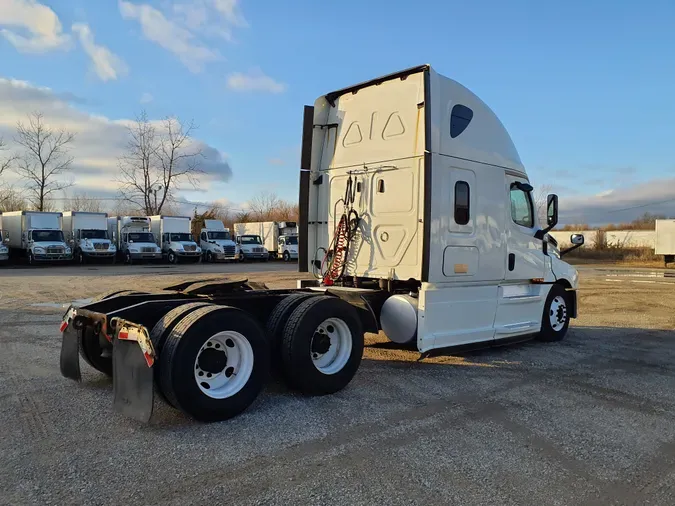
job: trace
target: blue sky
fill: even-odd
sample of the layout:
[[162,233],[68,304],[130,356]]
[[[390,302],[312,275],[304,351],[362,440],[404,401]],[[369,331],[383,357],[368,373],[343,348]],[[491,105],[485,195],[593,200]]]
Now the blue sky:
[[[612,2],[606,0],[553,2],[491,0],[474,2],[351,0],[330,4],[306,0],[289,2],[237,0],[131,0],[127,2],[76,0],[0,0],[0,78],[19,80],[35,87],[47,87],[75,112],[116,120],[131,119],[144,107],[152,119],[172,114],[198,123],[197,139],[225,154],[233,176],[227,181],[211,180],[207,191],[185,194],[192,199],[243,203],[263,187],[291,200],[297,198],[302,106],[325,92],[420,63],[431,63],[439,72],[463,83],[490,105],[508,128],[535,185],[550,184],[559,193],[568,221],[618,221],[644,211],[675,213],[675,58],[675,5],[672,1]],[[19,17],[16,9],[32,9],[41,4],[50,10],[62,29],[55,29],[51,15]],[[93,37],[95,58],[113,63],[96,71],[86,49],[85,34]],[[609,211],[644,206],[614,214]],[[13,34],[27,37],[18,42]]]

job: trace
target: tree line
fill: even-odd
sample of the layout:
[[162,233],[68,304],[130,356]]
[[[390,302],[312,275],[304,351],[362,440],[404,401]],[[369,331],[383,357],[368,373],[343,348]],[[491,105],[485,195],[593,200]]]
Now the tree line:
[[[119,190],[112,206],[105,206],[102,200],[90,197],[86,193],[76,192],[61,198],[57,197],[75,186],[74,177],[76,173],[72,151],[76,138],[75,134],[65,129],[57,129],[50,126],[41,112],[33,112],[17,124],[12,146],[9,140],[0,138],[0,212],[26,209],[48,211],[61,209],[95,212],[109,211],[116,215],[134,214],[149,215],[177,213],[180,205],[186,204],[175,196],[180,188],[196,188],[203,173],[204,156],[198,143],[194,142],[193,134],[197,128],[193,122],[184,122],[171,115],[159,121],[150,121],[144,110],[127,129],[127,142],[124,152],[118,159],[118,171],[113,180],[118,183]],[[240,221],[297,221],[297,205],[279,198],[275,193],[261,192],[250,201],[245,209],[236,210],[217,204],[210,205],[203,215],[212,216],[229,223]],[[11,185],[6,177],[13,172],[18,183]],[[195,208],[195,216],[200,215]]]

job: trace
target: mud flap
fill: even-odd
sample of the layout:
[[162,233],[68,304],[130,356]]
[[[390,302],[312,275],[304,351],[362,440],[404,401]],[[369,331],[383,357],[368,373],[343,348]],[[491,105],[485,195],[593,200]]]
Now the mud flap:
[[113,393],[114,397],[113,404],[115,411],[142,422],[149,422],[153,411],[154,397],[153,369],[149,367],[143,352],[136,341],[121,340],[115,336],[113,340]]
[[63,376],[76,381],[81,381],[80,363],[79,358],[80,336],[80,332],[71,325],[68,325],[62,333],[62,344],[60,356],[60,369]]

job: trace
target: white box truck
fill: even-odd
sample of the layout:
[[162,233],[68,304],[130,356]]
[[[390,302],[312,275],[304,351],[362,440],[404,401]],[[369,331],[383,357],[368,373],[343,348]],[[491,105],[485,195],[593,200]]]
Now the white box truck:
[[9,259],[9,249],[7,245],[9,242],[9,238],[5,234],[2,227],[2,213],[0,213],[0,263],[7,263]]
[[163,258],[169,262],[174,264],[183,260],[187,260],[197,262],[201,260],[202,251],[193,238],[191,232],[191,217],[155,215],[150,217],[151,223],[151,229],[159,247],[161,249]]
[[655,231],[656,231],[655,254],[664,256],[664,265],[675,262],[675,219],[666,219],[664,220],[656,220]]
[[29,264],[54,261],[63,262],[72,261],[72,250],[65,241],[62,229],[62,212],[17,211],[15,212],[6,212],[2,214],[2,225],[5,235],[9,240],[7,244],[10,250],[10,254],[25,258]]
[[158,261],[162,259],[162,254],[160,249],[151,230],[151,223],[150,218],[142,216],[119,216],[108,218],[108,231],[109,235],[115,244],[118,254],[126,264],[131,264],[136,261]]
[[[273,360],[282,371],[289,387],[308,395],[330,394],[345,388],[357,372],[364,352],[364,332],[383,332],[392,342],[414,344],[424,357],[430,350],[458,346],[490,346],[536,337],[542,343],[562,340],[577,312],[578,271],[560,258],[569,250],[550,252],[545,237],[558,220],[558,196],[548,195],[546,223],[539,223],[528,176],[508,132],[487,105],[461,84],[438,74],[427,64],[323,95],[304,114],[299,207],[300,271],[314,270],[316,281],[299,280],[297,290],[264,288],[244,280],[196,280],[165,287],[163,294],[122,294],[67,311],[62,324],[61,373],[80,381],[79,349],[103,371],[109,370],[110,358],[103,362],[100,342],[114,358],[114,409],[139,420],[148,421],[152,414],[155,387],[184,412],[200,421],[224,420],[236,416],[250,406],[262,390]],[[575,247],[583,244],[583,235],[570,238]]]
[[240,253],[239,248],[231,237],[229,229],[225,227],[223,222],[219,220],[208,219],[204,221],[204,226],[200,232],[200,240],[199,242],[205,261],[209,262],[220,261],[232,261],[239,260]]
[[108,233],[107,224],[108,214],[104,213],[73,211],[63,212],[63,229],[65,238],[71,247],[76,261],[83,264],[90,260],[106,260],[114,263],[117,252],[115,244],[111,241]]
[[[235,223],[234,228],[236,236],[256,236],[260,237],[262,245],[268,252],[270,259],[278,259],[282,258],[287,261],[298,258],[297,239],[297,226],[296,222],[278,222],[271,221],[267,222],[257,222]],[[245,254],[246,259],[250,256]]]

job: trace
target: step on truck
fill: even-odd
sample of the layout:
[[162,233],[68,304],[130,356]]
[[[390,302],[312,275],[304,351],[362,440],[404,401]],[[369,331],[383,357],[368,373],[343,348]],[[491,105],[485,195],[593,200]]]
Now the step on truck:
[[115,245],[110,239],[107,226],[108,214],[104,213],[73,211],[63,212],[63,228],[65,238],[73,251],[74,258],[81,265],[93,260],[105,261],[114,263],[116,258],[117,250]]
[[234,230],[237,237],[246,235],[260,237],[262,245],[268,252],[270,259],[282,259],[289,261],[298,257],[297,244],[297,223],[288,221],[282,222],[269,221],[267,222],[258,222],[234,223]]
[[31,265],[38,263],[51,262],[68,262],[72,260],[72,249],[65,241],[62,226],[62,212],[17,211],[15,212],[6,212],[2,214],[2,225],[5,235],[10,240],[6,243],[9,248],[10,255],[23,258]]
[[9,260],[9,249],[7,245],[9,243],[9,239],[4,232],[2,226],[2,213],[0,213],[0,264],[6,264]]
[[201,261],[202,251],[192,237],[191,228],[191,217],[156,215],[150,217],[151,223],[151,230],[161,250],[163,259],[174,265],[182,261],[198,262]]
[[109,234],[116,246],[119,258],[128,265],[138,261],[161,261],[162,257],[162,253],[160,248],[156,243],[155,237],[151,230],[151,222],[149,217],[139,216],[118,216],[108,218],[108,230]]
[[[390,340],[402,346],[415,346],[423,355],[440,348],[469,345],[482,346],[535,338],[547,342],[562,340],[577,312],[577,271],[560,258],[566,251],[549,254],[546,234],[557,222],[558,198],[549,195],[546,223],[538,223],[530,182],[509,135],[495,114],[472,92],[425,65],[326,94],[305,108],[300,179],[299,270],[305,273],[295,289],[271,289],[242,280],[197,279],[148,293],[135,286],[68,310],[62,321],[61,372],[70,379],[81,380],[79,353],[93,367],[113,377],[113,408],[140,421],[151,418],[155,387],[172,406],[201,421],[225,420],[244,411],[262,391],[274,361],[289,387],[309,395],[331,394],[345,388],[356,374],[362,358],[365,332],[383,331]],[[582,235],[571,238],[576,247],[583,243]]]
[[239,247],[232,238],[229,229],[225,227],[224,223],[220,220],[209,219],[204,221],[204,226],[200,233],[200,239],[199,243],[202,251],[205,262],[228,261],[235,261],[240,260],[240,254]]

